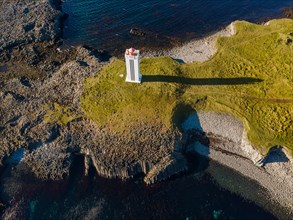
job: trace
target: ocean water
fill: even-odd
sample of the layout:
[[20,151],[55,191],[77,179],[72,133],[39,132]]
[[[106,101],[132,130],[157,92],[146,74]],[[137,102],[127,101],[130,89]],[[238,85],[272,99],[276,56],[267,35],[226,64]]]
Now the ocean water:
[[[292,0],[159,0],[65,0],[61,7],[69,16],[65,23],[64,34],[65,43],[70,45],[83,44],[108,51],[114,54],[121,53],[128,47],[133,46],[142,49],[168,47],[192,39],[201,37],[214,32],[226,26],[234,20],[245,20],[253,22],[260,22],[281,16],[281,10],[285,7],[292,6]],[[131,36],[129,32],[131,28],[138,28],[144,30],[147,34],[143,37]]]
[[212,171],[197,169],[208,163],[212,167],[216,168],[217,175],[225,175],[225,180],[232,186],[239,189],[248,188],[265,204],[271,203],[265,191],[255,182],[245,178],[236,172],[213,162],[209,162],[202,158],[192,158],[196,162],[194,171],[151,186],[144,185],[141,177],[126,181],[105,179],[98,176],[93,168],[91,169],[88,176],[84,176],[83,157],[77,157],[71,169],[70,177],[63,181],[52,181],[44,182],[37,179],[31,174],[15,170],[9,175],[2,179],[2,198],[10,199],[9,207],[3,217],[11,216],[15,219],[88,219],[135,220],[164,219],[168,220],[219,219],[226,219],[245,220],[249,219],[266,220],[276,219],[277,218],[256,204],[220,186],[212,175]]

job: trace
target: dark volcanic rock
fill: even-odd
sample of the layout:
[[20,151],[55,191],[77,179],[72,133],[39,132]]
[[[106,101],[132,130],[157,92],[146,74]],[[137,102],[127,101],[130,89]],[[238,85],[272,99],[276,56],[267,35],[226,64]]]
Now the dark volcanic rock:
[[283,14],[288,18],[292,18],[293,20],[293,7],[288,7],[290,8],[286,8],[282,10]]
[[4,49],[11,48],[15,46],[20,45],[26,44],[34,42],[39,42],[53,40],[61,36],[60,20],[64,14],[60,11],[54,9],[53,4],[46,0],[40,0],[32,3],[32,0],[13,0],[11,1],[4,1],[0,6],[0,10],[1,14],[0,19],[0,27],[1,31],[0,40],[0,51]]
[[[40,167],[34,171],[39,177],[50,176],[50,178],[62,177],[63,173],[67,174],[67,169],[51,169],[44,167],[42,160],[47,161],[55,155],[55,151],[62,155],[64,151],[64,161],[71,161],[70,156],[66,150],[68,146],[66,142],[62,142],[64,134],[62,130],[55,132],[56,123],[51,124],[44,122],[45,106],[55,102],[64,105],[73,107],[79,114],[79,97],[81,96],[83,83],[85,78],[97,72],[101,65],[98,59],[94,56],[89,56],[90,52],[86,52],[86,49],[81,48],[76,51],[79,60],[89,63],[87,67],[80,66],[78,62],[74,61],[69,62],[63,65],[60,70],[53,73],[52,76],[42,80],[31,80],[26,77],[7,79],[0,89],[0,125],[1,129],[0,134],[0,158],[1,162],[5,156],[10,154],[19,148],[24,148],[31,151],[32,155],[40,155],[41,149],[46,151],[48,155],[43,158],[40,156],[30,157],[28,153],[27,157],[30,167],[37,167],[38,161],[40,162]],[[47,169],[50,175],[42,174],[41,170],[45,171]],[[58,164],[59,157],[56,157],[56,164]],[[46,143],[48,146],[44,147]]]
[[147,33],[142,30],[137,28],[132,28],[129,33],[136,36],[145,36],[146,34]]
[[66,152],[66,147],[58,144],[58,142],[54,142],[50,144],[46,144],[43,146],[41,146],[25,157],[22,162],[26,164],[26,166],[40,178],[45,179],[50,179],[55,180],[62,179],[69,175],[69,169],[73,159],[70,152]]
[[176,152],[165,157],[150,170],[145,177],[144,180],[147,184],[151,184],[160,181],[167,179],[174,175],[188,170],[187,160],[186,159],[181,153],[177,152]]
[[[177,156],[172,156],[174,152],[181,152],[182,138],[180,132],[173,129],[170,129],[164,132],[164,127],[160,124],[155,124],[139,123],[130,129],[133,133],[109,133],[107,129],[97,130],[93,124],[91,129],[86,132],[79,132],[77,140],[75,136],[72,140],[78,141],[75,145],[81,146],[81,152],[89,157],[92,165],[94,166],[99,175],[109,178],[120,178],[124,179],[131,178],[142,173],[148,175],[149,172],[152,172],[151,176],[147,178],[147,183],[163,180],[185,169],[185,167],[175,163]],[[84,125],[83,130],[88,126]],[[85,134],[85,138],[80,136]],[[80,140],[82,144],[77,144]],[[180,155],[176,153],[173,155]]]

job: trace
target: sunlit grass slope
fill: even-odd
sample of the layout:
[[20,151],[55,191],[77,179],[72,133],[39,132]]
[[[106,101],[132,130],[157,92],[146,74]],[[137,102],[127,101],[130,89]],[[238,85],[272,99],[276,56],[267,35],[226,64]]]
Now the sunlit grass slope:
[[[125,83],[125,61],[117,60],[113,61],[94,77],[87,79],[81,101],[81,105],[87,117],[93,119],[100,127],[108,127],[116,131],[125,131],[130,124],[139,122],[162,122],[167,129],[174,125],[174,108],[182,103],[191,106],[196,110],[226,112],[230,113],[244,122],[250,140],[264,152],[270,147],[278,145],[286,146],[292,153],[293,145],[293,19],[288,19],[271,20],[268,25],[257,25],[242,21],[235,22],[236,35],[229,37],[221,37],[217,39],[218,51],[212,59],[204,63],[180,64],[168,57],[142,59],[141,64],[141,72],[143,76],[143,84],[137,84]],[[187,114],[182,109],[182,115]]]
[[[81,99],[81,104],[86,114],[86,116],[94,120],[98,125],[103,126],[107,125],[116,130],[125,129],[132,123],[139,121],[151,122],[156,121],[162,123],[167,127],[171,127],[170,118],[177,101],[179,97],[176,85],[164,82],[156,83],[145,83],[141,84],[125,83],[125,64],[122,60],[115,60],[98,74],[95,77],[87,79],[84,88],[84,93]],[[179,73],[180,65],[169,58],[158,58],[160,59],[146,60],[142,61],[142,72],[148,71],[151,73],[158,73],[164,75],[175,75]],[[120,74],[124,74],[122,78]]]

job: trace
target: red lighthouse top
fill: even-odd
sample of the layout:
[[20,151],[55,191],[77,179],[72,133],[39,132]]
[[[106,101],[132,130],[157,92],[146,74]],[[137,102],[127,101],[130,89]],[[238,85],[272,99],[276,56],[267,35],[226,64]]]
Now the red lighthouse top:
[[129,54],[133,56],[135,55],[135,49],[134,48],[130,48],[129,50]]
[[137,53],[136,49],[132,48],[126,50],[126,55],[135,56],[137,55]]

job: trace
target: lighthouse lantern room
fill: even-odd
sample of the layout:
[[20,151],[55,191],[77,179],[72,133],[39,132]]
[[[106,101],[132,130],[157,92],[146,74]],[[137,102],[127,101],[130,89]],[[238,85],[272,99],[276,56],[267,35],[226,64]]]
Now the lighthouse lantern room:
[[133,49],[135,48],[129,48],[131,49],[126,49],[125,55],[126,65],[127,74],[126,77],[126,82],[128,82],[141,83],[141,79],[142,77],[140,73],[139,56],[139,50]]

